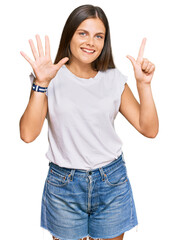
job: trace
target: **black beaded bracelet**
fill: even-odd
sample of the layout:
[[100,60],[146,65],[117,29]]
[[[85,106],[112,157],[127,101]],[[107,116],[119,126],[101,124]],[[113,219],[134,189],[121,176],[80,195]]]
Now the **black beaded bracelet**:
[[33,83],[32,87],[32,91],[33,90],[37,92],[41,92],[43,93],[47,92],[47,87],[43,87],[36,85]]

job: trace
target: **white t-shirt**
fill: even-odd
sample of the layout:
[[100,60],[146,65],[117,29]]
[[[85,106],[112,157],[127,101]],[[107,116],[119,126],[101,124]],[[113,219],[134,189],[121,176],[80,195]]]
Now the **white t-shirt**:
[[[125,86],[127,79],[117,68],[104,71],[99,71],[95,77],[90,79],[80,78],[75,75],[64,65],[63,65],[49,84],[48,89],[46,94],[48,98],[48,110],[47,114],[48,126],[48,132],[49,148],[45,156],[52,162],[62,167],[76,169],[90,170],[105,166],[120,156],[122,152],[122,142],[121,140],[115,131],[114,124],[114,120],[119,110],[121,100],[121,96]],[[30,76],[31,82],[33,81],[35,74],[32,72]]]

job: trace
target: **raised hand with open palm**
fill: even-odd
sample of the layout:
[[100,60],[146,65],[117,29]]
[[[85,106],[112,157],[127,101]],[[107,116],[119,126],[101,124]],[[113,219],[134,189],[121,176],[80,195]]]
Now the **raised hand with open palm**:
[[37,33],[36,38],[37,41],[38,53],[35,47],[32,39],[29,40],[29,42],[35,61],[31,60],[24,52],[20,52],[23,57],[28,61],[33,69],[34,73],[35,73],[36,77],[35,83],[43,87],[47,87],[52,79],[54,78],[58,71],[62,66],[62,65],[66,63],[69,59],[70,58],[66,57],[60,60],[57,64],[53,64],[51,59],[50,52],[50,47],[49,38],[46,34],[45,39],[45,53],[44,53],[41,40],[39,35]]
[[127,57],[131,62],[133,66],[134,70],[135,77],[137,81],[137,83],[145,83],[150,84],[155,70],[155,65],[148,60],[149,59],[143,58],[143,55],[146,42],[146,38],[145,37],[142,41],[139,52],[138,56],[136,60],[131,56],[128,55]]

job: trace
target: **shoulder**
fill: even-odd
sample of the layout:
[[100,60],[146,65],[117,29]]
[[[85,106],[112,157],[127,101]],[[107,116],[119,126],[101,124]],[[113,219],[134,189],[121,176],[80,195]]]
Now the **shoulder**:
[[112,68],[110,69],[105,70],[107,71],[103,71],[103,75],[104,74],[108,76],[115,77],[125,77],[123,76],[127,77],[123,74],[122,73],[118,68]]
[[128,77],[121,72],[118,68],[111,68],[113,69],[108,69],[105,71],[103,71],[103,73],[106,77],[108,79],[112,79],[113,81],[117,81],[118,83],[125,84],[127,81]]
[[51,87],[52,87],[52,86],[57,84],[58,85],[60,81],[64,76],[64,75],[68,74],[66,72],[66,67],[65,69],[64,64],[57,72],[55,76],[51,81],[50,83]]
[[62,75],[65,74],[67,74],[67,71],[65,65],[62,65],[60,69],[58,71],[55,77],[57,78]]

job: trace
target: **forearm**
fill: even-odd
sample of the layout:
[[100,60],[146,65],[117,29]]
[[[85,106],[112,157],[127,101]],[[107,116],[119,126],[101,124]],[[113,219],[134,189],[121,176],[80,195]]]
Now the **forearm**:
[[22,140],[26,142],[30,142],[34,140],[39,134],[41,130],[46,114],[47,110],[47,98],[45,93],[34,92],[32,89],[30,98],[26,109],[20,120],[20,135]]
[[139,121],[140,127],[141,128],[144,135],[150,137],[154,137],[157,135],[159,127],[159,122],[156,107],[153,98],[150,84],[142,83],[137,83],[137,86],[140,102]]

